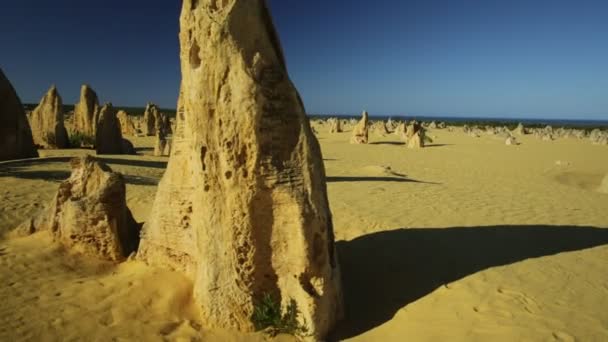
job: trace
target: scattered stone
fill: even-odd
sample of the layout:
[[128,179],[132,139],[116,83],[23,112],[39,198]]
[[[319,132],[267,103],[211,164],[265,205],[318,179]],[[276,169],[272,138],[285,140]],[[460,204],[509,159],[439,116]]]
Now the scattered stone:
[[307,326],[311,339],[323,340],[341,315],[341,291],[339,269],[334,243],[334,236],[327,195],[321,149],[313,134],[300,97],[289,78],[281,48],[265,0],[233,0],[228,3],[209,0],[184,0],[180,21],[182,83],[177,109],[177,127],[173,137],[173,149],[166,171],[160,183],[151,214],[143,229],[138,258],[152,265],[182,270],[194,280],[193,295],[206,327],[250,331],[255,329],[251,319],[254,309],[266,294],[285,307],[293,300],[299,312],[298,320]]
[[64,118],[62,100],[54,84],[41,100],[39,105],[34,109],[30,115],[29,120],[32,131],[33,139],[35,144],[43,148],[58,149],[69,148],[69,143],[67,131],[64,125]]
[[0,68],[0,161],[6,160],[38,157],[38,152],[34,145],[31,129],[21,102],[15,90]]
[[519,145],[519,144],[514,136],[510,136],[506,139],[505,144],[509,146],[515,145]]
[[106,165],[89,156],[81,158],[76,158],[71,161],[72,172],[70,178],[61,183],[57,193],[48,207],[38,216],[23,223],[13,234],[20,235],[25,235],[40,231],[48,231],[53,236],[54,240],[78,252],[113,261],[123,261],[137,248],[139,241],[139,228],[126,204],[126,191],[125,182],[122,175],[114,172]]

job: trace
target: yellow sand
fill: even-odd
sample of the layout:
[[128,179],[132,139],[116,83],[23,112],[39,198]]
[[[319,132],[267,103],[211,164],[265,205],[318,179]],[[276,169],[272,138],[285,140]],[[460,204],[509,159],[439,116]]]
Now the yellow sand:
[[[332,338],[372,341],[607,341],[608,333],[608,195],[596,191],[608,169],[608,147],[568,138],[547,143],[529,136],[520,138],[521,146],[505,146],[504,139],[486,135],[476,139],[459,132],[431,131],[435,145],[421,150],[409,150],[394,136],[381,138],[371,134],[371,145],[349,145],[350,132],[327,134],[328,127],[317,125],[328,177],[328,187],[342,269],[347,316]],[[0,240],[0,340],[65,341],[153,341],[158,340],[253,341],[265,339],[262,334],[236,334],[206,329],[191,302],[191,283],[178,273],[150,268],[134,260],[116,266],[77,256],[53,244],[44,233],[21,239]],[[37,162],[0,164],[0,232],[4,234],[40,209],[54,196],[58,183],[70,173],[66,157],[84,153],[88,151],[42,151],[48,158]],[[112,168],[126,175],[128,203],[136,219],[145,222],[167,159],[151,157],[153,138],[132,138],[133,143],[147,156],[104,156]]]

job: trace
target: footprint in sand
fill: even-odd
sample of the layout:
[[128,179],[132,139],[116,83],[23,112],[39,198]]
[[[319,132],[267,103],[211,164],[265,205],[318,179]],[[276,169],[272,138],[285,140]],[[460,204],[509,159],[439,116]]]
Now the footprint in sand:
[[555,331],[554,333],[553,331],[550,341],[563,342],[573,342],[577,340],[571,335],[565,332],[559,331]]
[[496,291],[500,294],[509,297],[514,300],[521,304],[526,311],[531,314],[536,314],[540,311],[542,311],[541,307],[535,300],[524,293],[499,287]]
[[487,316],[493,317],[512,318],[514,317],[513,313],[507,310],[503,310],[495,308],[488,307],[484,305],[480,306],[474,306],[473,309],[474,312]]

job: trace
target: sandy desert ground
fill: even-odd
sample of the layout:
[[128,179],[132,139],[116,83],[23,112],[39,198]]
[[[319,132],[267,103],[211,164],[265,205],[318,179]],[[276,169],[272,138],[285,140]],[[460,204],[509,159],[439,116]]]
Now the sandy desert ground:
[[[475,139],[458,131],[430,130],[435,142],[423,150],[408,150],[395,136],[377,137],[372,132],[370,145],[349,145],[350,133],[329,134],[326,127],[317,126],[328,178],[328,188],[343,278],[346,316],[332,338],[340,341],[608,341],[608,195],[595,190],[608,170],[608,147],[570,138],[547,142],[528,136],[520,138],[521,146],[505,146],[503,138],[487,135]],[[191,340],[252,341],[265,339],[262,334],[239,335],[224,331],[209,331],[197,318],[196,310],[191,304],[191,283],[179,273],[155,269],[133,260],[117,266],[83,258],[54,245],[44,233],[17,239],[8,239],[9,231],[44,207],[52,198],[60,181],[69,176],[69,157],[92,152],[84,150],[47,150],[38,161],[0,163],[0,260],[0,340],[5,341],[186,341]],[[126,176],[128,203],[137,221],[145,221],[152,205],[157,185],[168,159],[152,157],[153,138],[130,138],[143,156],[102,156],[102,160]]]

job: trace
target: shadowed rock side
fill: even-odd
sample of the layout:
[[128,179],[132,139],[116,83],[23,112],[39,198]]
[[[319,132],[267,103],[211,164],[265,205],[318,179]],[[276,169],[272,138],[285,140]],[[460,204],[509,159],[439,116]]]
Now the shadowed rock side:
[[33,111],[30,115],[29,120],[32,132],[34,143],[44,148],[58,148],[60,149],[69,147],[69,143],[67,131],[64,125],[64,117],[62,100],[54,84],[41,100],[39,105]]
[[133,146],[131,143],[122,138],[120,123],[117,117],[117,110],[110,104],[106,104],[101,108],[97,125],[95,145],[97,154],[135,154]]
[[38,157],[38,153],[34,145],[31,130],[21,102],[16,92],[0,68],[0,161],[4,160],[19,159]]
[[113,261],[119,261],[123,260],[136,250],[139,242],[139,228],[126,204],[126,187],[123,175],[113,172],[108,166],[88,156],[81,158],[74,158],[71,162],[72,172],[69,179],[62,182],[55,197],[47,208],[36,217],[27,221],[15,230],[14,235],[25,235],[40,231],[49,231],[55,240],[72,249],[82,253]]
[[83,85],[81,88],[80,98],[79,103],[76,104],[74,108],[74,131],[90,136],[94,136],[96,132],[98,118],[100,109],[97,93],[87,85]]
[[194,296],[206,327],[237,329],[247,331],[254,329],[251,319],[255,304],[268,293],[285,306],[293,299],[301,313],[299,317],[315,338],[322,339],[341,315],[340,275],[335,253],[332,221],[327,198],[324,169],[319,144],[313,135],[299,95],[288,76],[279,42],[265,2],[261,0],[236,0],[220,2],[213,0],[185,0],[182,7],[180,36],[182,80],[178,104],[177,125],[168,167],[159,187],[150,218],[144,227],[138,257],[151,264],[183,270],[194,279]]

